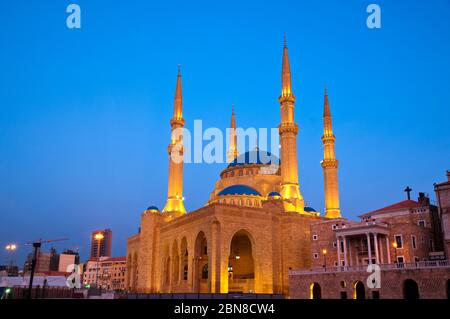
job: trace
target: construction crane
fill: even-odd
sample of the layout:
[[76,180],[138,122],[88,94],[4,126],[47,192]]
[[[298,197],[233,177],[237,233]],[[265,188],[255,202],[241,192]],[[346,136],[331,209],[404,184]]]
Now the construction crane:
[[26,245],[32,245],[33,247],[33,255],[32,260],[30,277],[28,293],[28,298],[31,299],[32,295],[32,288],[34,276],[37,260],[37,256],[42,244],[45,244],[54,242],[58,242],[68,240],[68,238],[61,238],[57,239],[47,240],[40,239],[36,241],[32,242],[27,242]]

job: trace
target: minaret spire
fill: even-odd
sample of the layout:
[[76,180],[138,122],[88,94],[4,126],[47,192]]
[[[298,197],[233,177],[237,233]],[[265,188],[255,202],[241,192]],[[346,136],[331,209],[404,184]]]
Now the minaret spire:
[[232,105],[232,111],[230,129],[229,149],[227,153],[227,160],[229,163],[233,161],[239,154],[238,155],[237,144],[236,123],[234,108],[234,102]]
[[294,98],[294,102],[295,102],[295,98],[292,92],[291,77],[290,67],[288,54],[288,50],[286,36],[285,34],[283,51],[282,68],[282,89],[281,96],[284,97],[290,97]]
[[287,42],[285,37],[284,44],[282,62],[281,87],[281,94],[279,98],[281,113],[281,121],[279,128],[281,150],[280,154],[281,158],[281,193],[285,210],[298,213],[305,214],[304,207],[304,201],[299,189],[298,174],[297,149],[297,144],[296,140],[298,131],[298,127],[294,119],[294,111],[295,97],[292,91],[291,75],[288,54]]
[[176,119],[182,119],[182,93],[181,74],[180,65],[178,65],[178,72],[177,77],[175,94],[174,103],[174,111],[173,118]]
[[167,213],[167,221],[185,214],[186,212],[183,202],[184,200],[182,193],[183,183],[183,157],[184,153],[183,138],[183,130],[185,122],[182,116],[182,91],[180,66],[178,64],[178,71],[175,94],[174,101],[174,110],[173,117],[170,122],[171,126],[171,141],[168,147],[169,159],[168,193],[167,203],[162,213]]
[[321,163],[323,168],[324,178],[325,206],[325,217],[330,218],[341,218],[340,210],[337,169],[339,164],[335,157],[335,150],[334,146],[335,138],[332,128],[332,120],[328,97],[328,92],[325,85],[324,100],[324,105],[323,120],[324,130],[322,138],[324,153],[324,157]]

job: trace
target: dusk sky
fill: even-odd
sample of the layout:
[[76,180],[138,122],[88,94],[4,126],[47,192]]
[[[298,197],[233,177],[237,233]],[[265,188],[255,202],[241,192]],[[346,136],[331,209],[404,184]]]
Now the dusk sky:
[[[339,167],[341,209],[344,217],[356,219],[358,215],[406,199],[405,186],[412,187],[414,200],[420,190],[435,199],[433,183],[446,180],[445,171],[450,168],[450,0],[387,1],[341,0],[317,1],[178,1],[14,0],[0,3],[0,265],[14,259],[21,267],[31,248],[23,243],[33,240],[66,237],[71,239],[54,245],[58,250],[78,247],[83,261],[88,257],[90,231],[110,227],[113,231],[113,255],[124,256],[127,238],[137,232],[141,214],[150,204],[163,208],[167,194],[168,147],[177,68],[181,64],[183,79],[184,115],[187,129],[193,130],[193,120],[203,120],[203,127],[227,128],[230,122],[231,104],[235,104],[236,118],[238,127],[273,128],[280,123],[279,97],[283,34],[287,35],[294,93],[297,98],[295,114],[300,130],[298,137],[299,180],[301,191],[308,205],[322,212],[324,206],[321,139],[324,83],[328,86]],[[184,177],[185,206],[190,211],[205,205],[225,164],[185,164]],[[382,29],[368,29],[366,8],[372,2],[381,6]],[[71,2],[81,6],[81,29],[68,29],[66,8]],[[10,256],[3,247],[10,242],[19,244],[19,250]]]

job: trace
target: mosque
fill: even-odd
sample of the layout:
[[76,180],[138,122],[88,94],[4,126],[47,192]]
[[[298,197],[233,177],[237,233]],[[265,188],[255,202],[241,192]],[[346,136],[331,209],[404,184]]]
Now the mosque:
[[[306,207],[300,188],[298,177],[297,144],[298,127],[294,119],[295,96],[292,89],[288,49],[285,41],[283,50],[280,103],[281,121],[278,127],[280,139],[280,160],[268,152],[257,149],[241,154],[237,151],[236,123],[234,109],[232,113],[229,148],[227,154],[229,165],[220,173],[220,177],[205,206],[187,213],[183,203],[183,161],[173,161],[173,152],[183,149],[183,137],[173,134],[168,148],[169,160],[168,195],[166,205],[162,211],[152,205],[141,214],[140,232],[127,240],[127,271],[126,286],[130,291],[152,293],[241,293],[289,294],[289,270],[309,268],[311,264],[311,223],[340,218],[337,171],[338,167],[334,149],[335,137],[332,130],[332,120],[327,94],[325,90],[323,119],[324,127],[322,139],[324,154],[322,164],[324,175],[325,211],[324,216],[310,207]],[[173,116],[170,121],[172,132],[184,127],[181,78],[178,70]]]

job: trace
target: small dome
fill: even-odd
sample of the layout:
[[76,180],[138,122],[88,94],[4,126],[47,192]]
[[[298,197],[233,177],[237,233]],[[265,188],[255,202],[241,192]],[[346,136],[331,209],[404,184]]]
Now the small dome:
[[253,188],[246,185],[234,185],[227,187],[220,191],[217,196],[232,195],[248,195],[261,196],[261,194]]
[[149,206],[147,209],[147,210],[152,211],[159,211],[159,209],[155,206]]
[[317,212],[314,208],[310,207],[304,207],[304,211],[307,212]]
[[281,194],[277,192],[273,191],[272,193],[271,191],[268,195],[268,197],[281,197]]
[[240,165],[256,164],[261,165],[270,165],[275,164],[279,166],[280,162],[279,158],[267,151],[254,150],[242,154],[235,158],[228,166],[228,168],[233,167]]

